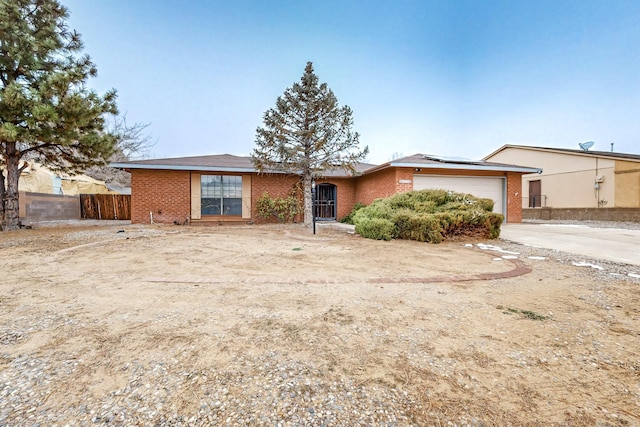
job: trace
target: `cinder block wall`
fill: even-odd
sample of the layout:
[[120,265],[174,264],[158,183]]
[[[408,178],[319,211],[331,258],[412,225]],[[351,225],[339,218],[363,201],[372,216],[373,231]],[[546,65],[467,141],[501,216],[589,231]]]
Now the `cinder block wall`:
[[19,192],[19,217],[21,221],[26,222],[80,219],[80,200],[79,196],[72,196],[24,192]]
[[579,221],[586,220],[609,221],[627,221],[640,222],[640,208],[555,208],[543,207],[541,208],[527,208],[523,209],[523,216],[525,220],[566,220]]
[[190,172],[185,171],[148,170],[133,169],[131,176],[132,197],[131,202],[131,223],[150,223],[150,213],[153,213],[153,221],[157,223],[171,223],[175,221],[183,223],[190,218]]

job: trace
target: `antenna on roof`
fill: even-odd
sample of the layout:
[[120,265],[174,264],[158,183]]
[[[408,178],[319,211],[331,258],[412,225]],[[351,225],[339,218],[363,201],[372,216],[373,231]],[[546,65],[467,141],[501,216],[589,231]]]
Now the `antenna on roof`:
[[588,151],[594,144],[594,142],[592,141],[586,141],[588,142],[579,143],[580,148],[585,151]]

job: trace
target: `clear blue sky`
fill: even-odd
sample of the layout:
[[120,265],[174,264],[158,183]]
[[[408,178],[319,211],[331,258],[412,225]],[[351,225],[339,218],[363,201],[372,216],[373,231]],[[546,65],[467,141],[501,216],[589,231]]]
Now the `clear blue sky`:
[[128,116],[128,122],[150,123],[148,132],[156,143],[150,157],[171,157],[227,153],[248,156],[255,144],[255,129],[262,124],[263,113],[275,105],[276,98],[301,77],[307,61],[312,61],[320,81],[328,84],[341,104],[351,106],[362,144],[370,146],[369,162],[380,163],[390,160],[393,154],[426,153],[480,159],[506,143],[576,148],[580,142],[595,141],[594,150],[609,150],[612,142],[618,152],[640,153],[640,0],[515,1],[469,0],[309,1],[298,0],[264,1],[61,0],[71,10],[70,26],[82,34],[85,50],[95,62],[100,75],[89,84],[100,93],[114,87],[119,93],[119,109]]

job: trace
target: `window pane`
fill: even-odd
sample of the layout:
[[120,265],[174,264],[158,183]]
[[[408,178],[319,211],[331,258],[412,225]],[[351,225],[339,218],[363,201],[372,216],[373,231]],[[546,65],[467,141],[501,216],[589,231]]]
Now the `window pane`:
[[224,211],[224,215],[242,215],[242,198],[224,198],[223,201]]
[[242,215],[242,176],[201,175],[201,215]]
[[201,215],[220,215],[221,202],[221,198],[201,198]]

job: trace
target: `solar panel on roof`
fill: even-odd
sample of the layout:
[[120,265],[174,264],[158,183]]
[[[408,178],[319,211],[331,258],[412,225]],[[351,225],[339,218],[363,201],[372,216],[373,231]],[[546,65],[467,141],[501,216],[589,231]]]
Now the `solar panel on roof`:
[[474,163],[478,161],[475,161],[467,158],[461,157],[451,156],[429,155],[424,155],[424,158],[430,160],[440,161],[445,162],[468,163]]

